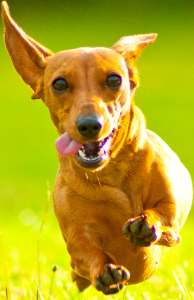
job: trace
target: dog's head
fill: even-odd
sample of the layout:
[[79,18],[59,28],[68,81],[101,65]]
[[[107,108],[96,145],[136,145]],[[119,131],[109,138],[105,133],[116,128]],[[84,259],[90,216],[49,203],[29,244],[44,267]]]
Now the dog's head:
[[3,1],[2,6],[2,13],[5,29],[5,42],[13,63],[17,71],[28,85],[33,89],[34,93],[31,99],[42,99],[48,108],[50,112],[52,120],[60,136],[56,143],[57,150],[61,154],[76,160],[78,164],[85,168],[89,168],[94,170],[98,170],[105,166],[109,160],[117,154],[129,133],[134,115],[132,103],[132,98],[139,82],[136,68],[134,64],[135,60],[146,46],[154,42],[157,35],[153,34],[131,36],[122,38],[112,48],[80,48],[73,50],[64,51],[54,54],[49,50],[35,41],[24,32],[14,21],[10,15],[7,3]]

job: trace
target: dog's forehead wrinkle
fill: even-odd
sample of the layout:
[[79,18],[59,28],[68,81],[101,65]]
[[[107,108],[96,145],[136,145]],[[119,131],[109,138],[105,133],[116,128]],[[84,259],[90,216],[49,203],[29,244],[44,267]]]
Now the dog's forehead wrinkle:
[[121,73],[122,71],[126,71],[126,67],[125,62],[122,56],[115,52],[111,49],[105,48],[92,48],[93,51],[89,51],[84,49],[84,51],[80,57],[83,63],[88,64],[88,68],[90,68],[91,64],[100,71],[100,70],[105,72],[109,71]]
[[111,68],[117,68],[118,70],[127,68],[125,66],[125,62],[122,56],[113,50],[108,48],[98,47],[100,48],[92,48],[82,47],[84,48],[79,48],[75,49],[62,51],[57,53],[51,58],[50,59],[48,63],[48,68],[54,68],[52,67],[59,68],[62,66],[65,68],[69,65],[70,67],[72,64],[72,69],[76,64],[81,65],[79,64],[85,65],[89,64],[88,68],[89,67],[94,66],[98,67],[99,65],[102,69],[102,67],[105,63],[107,67]]

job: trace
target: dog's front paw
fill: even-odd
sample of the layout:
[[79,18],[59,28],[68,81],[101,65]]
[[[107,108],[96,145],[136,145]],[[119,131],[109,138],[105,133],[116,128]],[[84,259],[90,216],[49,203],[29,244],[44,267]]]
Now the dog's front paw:
[[96,289],[99,291],[101,291],[106,295],[118,293],[123,287],[124,284],[129,280],[130,276],[130,274],[128,270],[122,266],[118,266],[113,264],[108,264],[106,265],[105,265],[103,274],[100,276],[101,275],[97,275],[96,284]]
[[147,247],[149,246],[158,239],[156,231],[156,226],[154,225],[150,225],[148,219],[146,215],[142,215],[135,218],[130,219],[124,226],[123,229],[123,234],[127,236],[129,238],[130,242],[140,247]]

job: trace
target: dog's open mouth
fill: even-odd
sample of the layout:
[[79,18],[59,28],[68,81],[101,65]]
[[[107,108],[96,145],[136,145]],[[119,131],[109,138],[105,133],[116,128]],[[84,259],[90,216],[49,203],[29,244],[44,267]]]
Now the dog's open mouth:
[[75,155],[76,160],[82,167],[87,168],[91,168],[95,169],[99,167],[103,164],[103,162],[107,161],[109,157],[109,151],[114,133],[114,129],[110,135],[103,139],[104,140],[96,141],[89,141],[83,144],[72,139],[71,139],[67,133],[65,133],[57,139],[56,144],[57,151],[61,154],[65,156],[70,156]]
[[110,148],[114,132],[113,130],[110,135],[101,141],[95,142],[90,141],[84,144],[83,145],[76,155],[76,159],[79,164],[87,168],[95,168],[102,164],[102,162],[108,159],[109,155],[108,153]]

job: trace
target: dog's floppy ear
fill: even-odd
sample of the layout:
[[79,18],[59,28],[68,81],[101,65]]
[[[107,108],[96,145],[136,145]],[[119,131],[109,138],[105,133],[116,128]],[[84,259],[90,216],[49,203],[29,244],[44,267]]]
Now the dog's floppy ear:
[[43,79],[44,73],[45,66],[46,68],[48,58],[54,54],[50,50],[38,43],[26,34],[15,22],[12,18],[9,12],[9,7],[6,1],[2,1],[2,17],[4,24],[4,35],[6,46],[12,60],[14,66],[16,70],[20,75],[26,84],[27,83],[33,89],[34,93],[32,96],[32,99],[37,99],[41,98],[44,101]]
[[153,33],[154,34],[145,34],[141,35],[127,36],[120,39],[117,43],[112,46],[112,49],[123,56],[126,62],[127,66],[129,70],[129,75],[131,83],[131,89],[134,90],[139,84],[138,72],[135,66],[135,62],[136,58],[140,55],[143,49],[154,42],[157,37],[157,34]]

